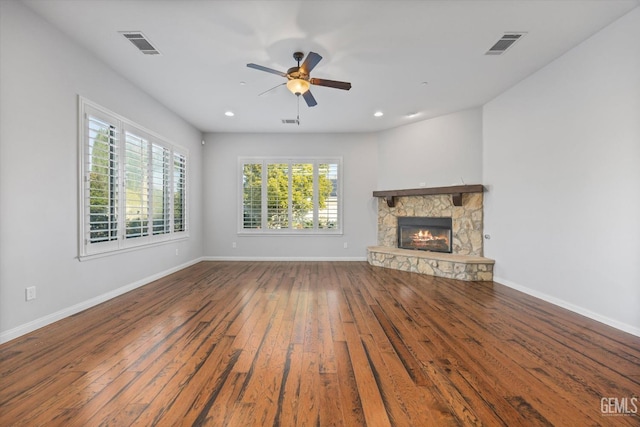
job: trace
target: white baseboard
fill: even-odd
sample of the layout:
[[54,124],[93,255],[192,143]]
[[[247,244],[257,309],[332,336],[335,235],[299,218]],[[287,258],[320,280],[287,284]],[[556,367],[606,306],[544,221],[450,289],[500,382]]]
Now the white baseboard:
[[343,261],[367,261],[367,257],[239,257],[217,256],[206,256],[201,259],[204,261],[257,261],[255,262],[264,261],[279,261],[283,262],[296,261],[334,261],[338,262]]
[[640,328],[619,321],[602,315],[560,299],[518,284],[500,277],[494,277],[494,282],[499,283],[511,288],[553,304],[594,320],[617,329],[640,337]]
[[0,333],[0,344],[7,342],[45,326],[80,312],[147,284],[173,273],[181,270],[197,263],[204,259],[199,258],[144,278],[135,282],[90,299],[29,322],[4,332]]

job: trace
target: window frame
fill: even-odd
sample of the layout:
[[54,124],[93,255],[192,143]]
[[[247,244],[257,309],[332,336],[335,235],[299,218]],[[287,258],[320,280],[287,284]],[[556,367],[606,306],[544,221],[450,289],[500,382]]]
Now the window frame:
[[[237,230],[237,235],[257,236],[328,235],[344,235],[344,223],[343,208],[344,201],[343,192],[343,160],[341,156],[322,157],[318,156],[304,156],[272,157],[260,156],[258,157],[238,157],[237,167],[238,175]],[[313,164],[313,181],[314,207],[313,211],[314,227],[298,229],[293,227],[294,219],[290,216],[288,220],[288,228],[274,229],[265,227],[267,220],[267,192],[266,185],[267,168],[268,164],[287,164],[289,176],[289,200],[291,200],[292,188],[292,165],[299,164]],[[318,228],[318,210],[316,203],[318,190],[318,168],[319,164],[337,164],[337,181],[336,185],[337,199],[337,208],[336,213],[338,226],[334,228]],[[261,228],[244,228],[244,164],[262,164],[261,197]]]
[[[79,96],[78,144],[79,150],[78,159],[79,163],[78,172],[79,204],[78,256],[80,260],[122,252],[189,238],[188,193],[189,153],[187,149],[172,143],[161,136],[99,105]],[[109,211],[115,211],[117,228],[116,236],[105,241],[92,242],[90,238],[92,220],[90,207],[91,201],[91,165],[90,152],[91,140],[90,117],[109,125],[109,129],[116,135],[115,150],[117,162],[111,173],[117,182],[117,193],[115,201],[109,199]],[[126,180],[127,162],[127,134],[146,140],[146,163],[142,165],[146,187],[145,213],[146,217],[140,219],[145,225],[146,231],[139,237],[127,234],[127,184]],[[163,201],[163,206],[168,206],[169,214],[165,221],[165,232],[155,234],[154,225],[154,172],[156,172],[153,151],[159,147],[164,155],[168,149],[168,159],[163,164],[167,169],[162,181],[162,194],[169,199]],[[175,213],[174,208],[174,160],[179,157],[183,159],[183,188],[181,200],[183,231],[174,230]]]

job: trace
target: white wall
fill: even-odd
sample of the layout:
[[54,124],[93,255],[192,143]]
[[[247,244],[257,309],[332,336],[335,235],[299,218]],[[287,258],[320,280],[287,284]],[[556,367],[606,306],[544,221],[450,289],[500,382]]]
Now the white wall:
[[[366,246],[376,245],[377,205],[372,193],[376,188],[377,170],[377,154],[375,137],[370,134],[238,134],[216,133],[205,135],[204,172],[204,187],[205,255],[211,258],[224,259],[366,259]],[[313,236],[249,236],[237,234],[238,202],[238,156],[291,156],[330,157],[339,156],[343,158],[343,235]],[[232,242],[236,242],[237,248],[232,248]],[[346,250],[343,246],[344,242],[348,243]]]
[[[0,343],[99,301],[105,296],[117,294],[125,287],[137,286],[149,278],[186,264],[202,256],[201,151],[201,133],[114,72],[18,2],[2,0],[0,4],[0,331]],[[77,98],[79,94],[137,123],[190,150],[190,214],[191,236],[188,240],[82,262],[78,261],[78,127]],[[24,289],[29,286],[37,286],[37,300],[26,302]]]
[[640,336],[640,9],[637,8],[547,66],[484,106],[484,182],[490,189],[485,198],[485,232],[492,236],[485,246],[485,255],[496,259],[496,280],[572,309]]
[[387,190],[417,188],[423,183],[428,187],[435,187],[466,184],[482,184],[482,108],[475,108],[454,113],[381,132],[377,136],[379,141],[378,174],[378,190]]

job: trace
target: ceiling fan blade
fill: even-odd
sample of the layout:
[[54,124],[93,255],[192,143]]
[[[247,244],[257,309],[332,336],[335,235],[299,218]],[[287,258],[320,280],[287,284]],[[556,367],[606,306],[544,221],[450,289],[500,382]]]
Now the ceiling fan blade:
[[253,63],[249,63],[248,65],[247,63],[247,67],[262,71],[268,72],[270,73],[279,75],[283,77],[287,77],[287,74],[283,72],[279,71]]
[[309,75],[309,74],[314,67],[319,63],[322,58],[323,57],[314,52],[309,52],[309,53],[303,63],[300,67],[300,72],[301,70],[304,74]]
[[338,89],[347,90],[351,90],[351,83],[347,82],[337,81],[324,79],[312,78],[308,81],[314,85],[329,87]]
[[309,90],[302,95],[305,101],[309,107],[312,107],[317,105],[317,102]]
[[281,86],[286,85],[286,82],[275,86],[257,95],[260,96],[261,96],[269,92],[274,90]]

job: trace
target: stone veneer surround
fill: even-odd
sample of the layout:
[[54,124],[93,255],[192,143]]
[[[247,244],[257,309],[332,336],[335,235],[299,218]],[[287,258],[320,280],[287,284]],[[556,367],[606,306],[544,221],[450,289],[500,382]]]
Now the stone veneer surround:
[[462,206],[458,207],[453,205],[450,195],[406,196],[397,198],[394,208],[389,208],[384,201],[380,199],[378,205],[378,246],[397,247],[397,217],[402,216],[447,217],[452,217],[452,254],[483,256],[483,242],[482,238],[483,222],[483,193],[469,193],[462,196]]
[[[378,199],[378,246],[368,248],[368,262],[373,265],[463,280],[493,280],[493,260],[483,257],[483,193],[467,193],[462,195],[462,206],[453,206],[451,195],[445,194],[396,197],[395,207],[389,207],[382,198]],[[452,254],[397,249],[397,219],[401,216],[452,217]]]

